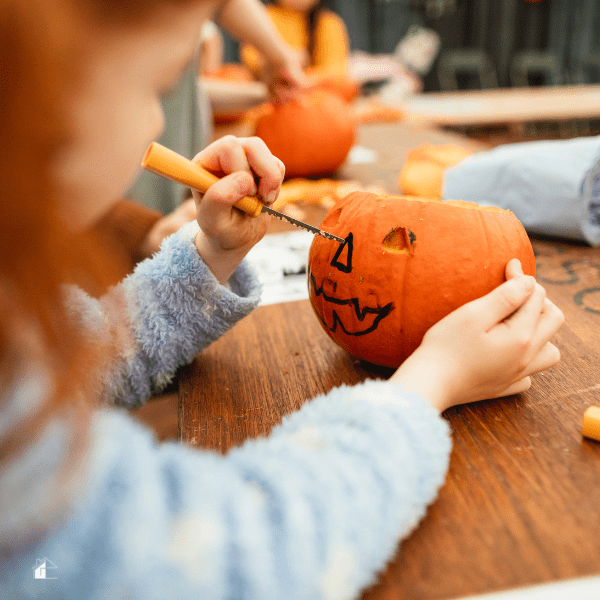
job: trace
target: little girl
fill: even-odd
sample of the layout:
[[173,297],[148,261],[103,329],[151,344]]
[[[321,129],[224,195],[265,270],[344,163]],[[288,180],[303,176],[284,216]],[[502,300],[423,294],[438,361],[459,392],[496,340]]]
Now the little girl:
[[[269,16],[284,41],[301,54],[308,75],[315,80],[330,78],[338,79],[347,77],[349,45],[348,33],[345,25],[341,18],[331,11],[324,9],[322,0],[279,0],[267,7]],[[251,46],[243,45],[241,52],[241,60],[258,77],[263,68],[262,58],[259,52]]]
[[79,233],[103,215],[130,185],[147,145],[161,132],[160,96],[186,67],[202,23],[219,11],[238,10],[240,0],[0,0],[0,163],[2,182],[0,263],[0,598],[279,599],[353,598],[371,581],[423,515],[444,480],[451,444],[449,428],[439,413],[455,404],[517,393],[530,387],[530,375],[557,363],[560,354],[549,341],[564,319],[533,278],[522,275],[518,261],[507,264],[507,282],[488,295],[457,310],[430,330],[420,347],[388,381],[370,381],[354,387],[341,387],[311,401],[263,439],[249,441],[224,456],[175,444],[160,445],[124,411],[107,405],[137,406],[169,381],[175,371],[257,306],[258,283],[243,257],[265,233],[269,217],[249,218],[231,206],[245,195],[254,194],[269,205],[276,199],[285,168],[258,139],[223,138],[203,150],[194,160],[223,178],[202,195],[195,193],[196,219],[165,240],[159,253],[139,264],[135,272],[97,301],[80,288],[93,289],[110,266],[91,238]]

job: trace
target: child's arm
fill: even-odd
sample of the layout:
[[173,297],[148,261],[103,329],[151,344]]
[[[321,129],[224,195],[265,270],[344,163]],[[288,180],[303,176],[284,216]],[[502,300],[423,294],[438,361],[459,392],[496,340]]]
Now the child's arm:
[[291,97],[302,87],[308,84],[304,75],[299,53],[285,43],[271,21],[264,6],[257,0],[225,0],[219,14],[219,23],[237,39],[256,48],[265,64],[261,66],[261,77],[268,84],[274,96],[284,99]]
[[[444,480],[451,444],[448,426],[425,400],[407,393],[392,383],[371,381],[352,388],[341,387],[309,403],[273,431],[270,437],[249,441],[225,456],[176,444],[157,445],[150,432],[119,411],[102,411],[93,418],[82,481],[65,513],[21,548],[11,547],[10,568],[0,570],[0,589],[10,591],[26,586],[45,595],[50,584],[64,600],[89,598],[198,599],[244,598],[268,600],[355,598],[360,589],[370,584],[396,550],[399,541],[415,528]],[[59,567],[57,582],[33,581],[31,568],[39,557],[46,557]],[[63,449],[56,437],[46,444],[45,470],[32,479],[50,478],[49,468],[60,470]],[[26,496],[24,506],[2,505],[0,515],[34,514],[42,495]],[[387,406],[374,406],[375,401],[387,400]],[[13,519],[5,519],[6,526],[14,525]]]
[[[339,388],[308,403],[265,438],[249,441],[224,457],[174,444],[156,445],[150,434],[124,414],[102,411],[94,417],[90,431],[85,474],[67,512],[34,538],[10,544],[11,568],[0,570],[0,589],[11,590],[49,583],[32,581],[30,568],[39,556],[47,557],[60,567],[60,598],[116,597],[163,598],[239,598],[282,599],[356,597],[361,589],[373,582],[402,539],[416,527],[444,480],[451,445],[449,428],[437,411],[450,404],[512,389],[515,380],[554,363],[558,356],[544,356],[548,341],[562,322],[562,315],[514,264],[507,271],[513,279],[479,301],[471,302],[431,329],[422,346],[430,365],[411,381],[427,390],[435,406],[396,383],[404,377]],[[0,505],[0,543],[18,538],[9,534],[31,515],[46,516],[53,512],[37,510],[49,495],[22,492],[22,481],[30,481],[28,492],[44,490],[66,461],[69,439],[64,426],[50,429],[19,465],[21,478],[0,479],[0,488],[8,502]],[[448,357],[463,357],[456,369],[446,369]],[[35,385],[30,392],[45,393],[46,387]]]
[[101,300],[94,300],[76,289],[70,296],[71,305],[92,337],[113,346],[116,359],[100,373],[105,399],[136,407],[169,383],[178,367],[188,363],[200,352],[251,311],[259,301],[259,285],[249,265],[240,263],[248,251],[265,234],[270,217],[265,214],[252,218],[234,208],[233,204],[247,195],[256,195],[267,204],[274,202],[284,175],[284,165],[269,152],[265,144],[257,138],[239,139],[227,135],[198,154],[195,160],[222,178],[203,195],[195,192],[196,219],[165,240],[160,251],[151,258],[139,264],[133,273]]

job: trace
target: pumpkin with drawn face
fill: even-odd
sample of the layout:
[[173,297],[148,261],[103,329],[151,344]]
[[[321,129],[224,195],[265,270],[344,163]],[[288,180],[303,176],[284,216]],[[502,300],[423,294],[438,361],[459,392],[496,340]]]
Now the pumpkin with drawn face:
[[308,265],[308,281],[310,302],[324,330],[336,343],[356,357],[375,364],[396,368],[417,348],[429,328],[455,309],[486,294],[505,281],[505,267],[511,258],[520,258],[525,274],[535,275],[535,261],[531,244],[522,225],[510,211],[458,201],[447,201],[409,196],[381,196],[357,191],[339,200],[326,215],[321,228],[345,240],[345,244],[315,236],[311,246]]

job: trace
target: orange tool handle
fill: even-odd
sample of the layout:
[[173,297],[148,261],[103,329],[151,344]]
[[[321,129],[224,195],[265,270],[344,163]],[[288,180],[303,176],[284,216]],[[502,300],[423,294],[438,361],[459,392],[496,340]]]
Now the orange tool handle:
[[[153,141],[148,148],[142,161],[142,167],[149,171],[202,192],[206,192],[210,186],[220,179],[217,176],[175,152]],[[263,204],[255,197],[246,196],[233,205],[252,217],[256,217],[261,213]]]

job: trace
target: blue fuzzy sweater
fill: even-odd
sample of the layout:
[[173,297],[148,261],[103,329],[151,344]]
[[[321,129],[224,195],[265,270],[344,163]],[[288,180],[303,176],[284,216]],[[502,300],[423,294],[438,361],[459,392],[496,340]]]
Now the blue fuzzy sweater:
[[[419,522],[444,480],[451,444],[448,426],[425,401],[386,381],[370,381],[353,387],[341,387],[315,399],[289,417],[266,438],[249,441],[223,456],[173,443],[158,444],[151,433],[118,408],[100,408],[93,417],[84,456],[77,459],[71,450],[73,428],[68,418],[54,418],[26,451],[0,470],[0,598],[115,599],[292,600],[351,599],[374,580],[401,541]],[[140,264],[134,273],[99,302],[72,290],[69,299],[74,312],[97,337],[115,344],[115,357],[104,369],[99,384],[105,400],[135,407],[168,382],[179,365],[185,364],[255,307],[259,296],[255,277],[242,263],[227,288],[219,285],[197,254],[193,242],[197,226],[191,223],[165,241],[159,254]],[[0,402],[0,439],[39,408],[53,387],[42,363],[24,359],[22,374]]]

